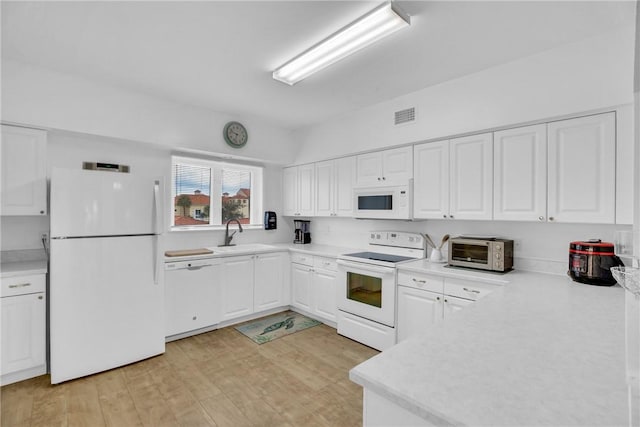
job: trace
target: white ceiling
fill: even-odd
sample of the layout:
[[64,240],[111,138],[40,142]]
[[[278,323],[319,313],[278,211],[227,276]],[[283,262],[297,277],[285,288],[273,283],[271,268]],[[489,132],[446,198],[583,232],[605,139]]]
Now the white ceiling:
[[253,116],[269,120],[275,125],[293,129],[324,121],[333,116],[392,98],[522,57],[635,23],[635,1],[602,1],[463,2],[403,1],[397,3],[412,17],[412,26],[291,87],[272,80],[271,71],[292,57],[374,7],[382,1],[224,1],[58,2],[2,2],[2,57],[74,74],[167,99],[241,117]]

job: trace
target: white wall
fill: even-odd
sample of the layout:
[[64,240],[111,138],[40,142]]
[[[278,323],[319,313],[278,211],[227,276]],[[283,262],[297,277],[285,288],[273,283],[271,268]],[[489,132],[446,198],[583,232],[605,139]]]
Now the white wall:
[[[624,104],[632,103],[634,47],[634,28],[628,27],[608,34],[557,48],[405,95],[389,101],[361,109],[316,126],[296,131],[295,136],[301,147],[294,162],[301,163],[320,160],[363,151],[505,126]],[[413,124],[393,126],[393,113],[398,110],[416,106],[417,121]]]
[[[96,161],[127,164],[131,167],[131,173],[154,177],[163,176],[166,183],[170,183],[171,149],[162,146],[66,132],[52,131],[48,137],[48,177],[52,167],[81,168],[83,161]],[[46,217],[3,217],[1,222],[2,250],[33,249],[41,248],[40,235],[49,230],[48,216]],[[185,249],[218,245],[223,243],[225,231],[166,231],[164,240],[166,249]],[[282,179],[282,169],[275,165],[266,165],[264,173],[264,210],[272,210],[280,214],[282,203],[281,195]],[[233,238],[236,243],[271,242],[282,242],[291,240],[293,231],[289,222],[280,217],[277,230],[246,230]],[[170,195],[168,187],[166,211],[168,218],[172,209],[170,203]]]
[[[13,123],[158,144],[173,148],[186,148],[253,158],[278,163],[288,163],[293,160],[297,149],[289,131],[275,127],[264,121],[253,117],[241,117],[177,103],[85,79],[79,76],[61,73],[13,61],[2,60],[2,122]],[[249,137],[247,145],[241,149],[230,148],[222,139],[222,130],[228,120],[239,120],[247,126]]]
[[445,234],[453,236],[462,235],[495,236],[513,239],[515,243],[515,268],[524,270],[543,271],[556,274],[565,274],[568,266],[568,251],[570,242],[595,238],[613,242],[615,230],[631,230],[631,225],[597,225],[496,221],[473,221],[439,220],[416,221],[360,220],[344,218],[313,218],[311,225],[313,243],[359,248],[366,246],[368,232],[388,230],[426,233],[438,244]]

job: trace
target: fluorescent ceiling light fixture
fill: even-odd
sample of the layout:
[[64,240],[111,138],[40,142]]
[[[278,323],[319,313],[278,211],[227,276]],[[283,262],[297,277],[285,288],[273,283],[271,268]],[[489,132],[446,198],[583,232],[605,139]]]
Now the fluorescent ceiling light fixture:
[[275,70],[272,75],[274,79],[288,84],[293,85],[314,73],[401,29],[410,26],[410,17],[393,2],[385,2],[353,22],[328,37],[294,58]]

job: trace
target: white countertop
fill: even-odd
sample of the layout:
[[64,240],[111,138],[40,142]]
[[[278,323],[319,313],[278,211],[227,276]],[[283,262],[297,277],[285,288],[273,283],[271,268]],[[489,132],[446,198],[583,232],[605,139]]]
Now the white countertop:
[[165,257],[165,262],[177,262],[181,261],[225,257],[280,251],[291,251],[320,256],[332,257],[334,258],[342,254],[357,251],[358,249],[340,247],[328,245],[312,244],[275,243],[271,244],[264,244],[259,248],[251,247],[252,244],[247,244],[245,250],[242,244],[237,245],[233,252],[228,252],[222,251],[217,247],[206,247],[214,253],[209,254],[175,257]]
[[16,250],[14,251],[2,251],[0,258],[0,277],[11,277],[38,274],[47,274],[47,261],[45,252],[42,250]]
[[[421,336],[405,341],[353,368],[350,373],[351,380],[436,424],[529,426],[537,425],[627,425],[627,389],[625,380],[624,291],[621,287],[599,287],[574,283],[568,277],[513,271],[501,277],[509,282],[502,292],[495,292],[432,327]],[[426,263],[425,267],[442,274],[444,267]],[[403,264],[401,268],[418,269],[417,261],[413,265]]]

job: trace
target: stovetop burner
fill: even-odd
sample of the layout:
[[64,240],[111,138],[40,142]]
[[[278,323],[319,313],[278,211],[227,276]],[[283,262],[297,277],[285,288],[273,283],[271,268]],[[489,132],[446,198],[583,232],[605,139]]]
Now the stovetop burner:
[[392,263],[396,263],[415,259],[415,258],[403,256],[394,255],[372,252],[359,252],[357,253],[344,254],[346,256],[365,259],[376,261],[380,261]]

